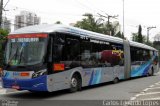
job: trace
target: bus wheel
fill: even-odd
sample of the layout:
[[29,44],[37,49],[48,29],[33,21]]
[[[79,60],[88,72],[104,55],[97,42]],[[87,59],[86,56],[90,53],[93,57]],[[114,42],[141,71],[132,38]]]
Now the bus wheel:
[[80,79],[79,79],[77,74],[74,74],[71,79],[70,88],[70,92],[75,92],[79,89]]
[[117,79],[116,77],[113,81],[114,84],[118,83],[119,81],[118,77]]

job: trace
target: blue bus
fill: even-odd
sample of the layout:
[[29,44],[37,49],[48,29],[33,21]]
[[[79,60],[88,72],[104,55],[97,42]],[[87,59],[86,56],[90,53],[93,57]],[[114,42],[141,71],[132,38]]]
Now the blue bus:
[[40,91],[46,91],[50,92],[64,89],[68,89],[72,92],[79,90],[83,87],[102,83],[112,81],[116,83],[120,80],[129,79],[134,77],[143,76],[151,76],[158,71],[158,52],[155,48],[139,43],[122,39],[115,37],[101,34],[77,28],[69,26],[61,25],[36,25],[19,29],[9,34],[7,42],[5,49],[4,64],[2,76],[3,86],[5,88],[10,88],[19,90]]

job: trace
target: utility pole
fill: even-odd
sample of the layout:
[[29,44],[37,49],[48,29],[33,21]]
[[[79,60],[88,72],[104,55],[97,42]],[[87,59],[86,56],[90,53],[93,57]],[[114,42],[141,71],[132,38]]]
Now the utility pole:
[[123,1],[123,34],[125,37],[125,27],[124,22],[125,20],[124,19],[124,14],[125,16],[124,12],[125,14],[124,7],[124,0]]
[[98,13],[99,16],[102,17],[107,18],[108,22],[106,23],[110,24],[110,18],[112,18],[117,19],[118,15],[113,15],[115,16],[109,15],[106,13],[105,12],[106,16]]
[[[118,15],[113,15],[115,16],[109,15],[106,13],[105,14],[107,15],[103,15],[98,13],[99,16],[102,17],[107,18],[108,22],[107,20],[107,25],[110,25],[110,19],[112,18],[117,19]],[[109,35],[112,35],[112,29],[109,29]]]
[[2,21],[3,9],[3,0],[1,0],[0,3],[0,28],[2,28]]
[[156,25],[155,27],[151,26],[153,27],[147,27],[147,44],[149,41],[149,31],[154,28],[156,28]]

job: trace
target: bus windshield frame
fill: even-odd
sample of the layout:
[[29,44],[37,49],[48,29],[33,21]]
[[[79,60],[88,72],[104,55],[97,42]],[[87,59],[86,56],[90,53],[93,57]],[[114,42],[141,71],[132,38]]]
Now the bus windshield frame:
[[48,37],[48,34],[41,33],[43,34],[38,33],[36,34],[19,34],[9,35],[8,38],[7,44],[6,46],[4,62],[6,65],[13,66],[29,66],[39,64],[43,62],[46,53]]

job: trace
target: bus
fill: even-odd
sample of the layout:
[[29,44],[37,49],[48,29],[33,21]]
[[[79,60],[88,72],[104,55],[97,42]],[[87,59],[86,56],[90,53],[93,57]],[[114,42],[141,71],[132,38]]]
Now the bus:
[[119,80],[123,80],[141,76],[151,76],[158,71],[159,66],[158,61],[158,51],[154,48],[140,43],[134,42],[111,36],[97,33],[81,29],[69,26],[52,24],[54,25],[48,25],[38,25],[22,28],[10,33],[8,37],[7,43],[5,49],[4,61],[4,65],[2,74],[3,88],[10,88],[20,90],[27,90],[32,92],[45,91],[50,92],[59,90],[68,89],[72,92],[78,91],[83,87],[112,81],[116,84]]

